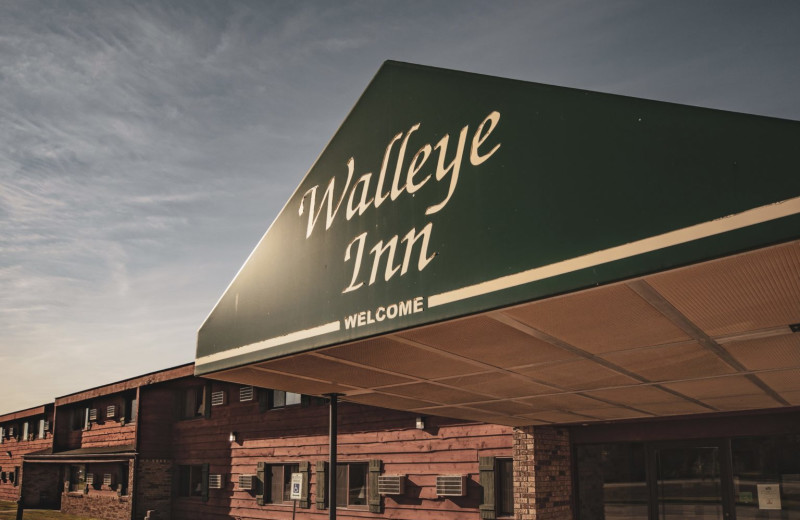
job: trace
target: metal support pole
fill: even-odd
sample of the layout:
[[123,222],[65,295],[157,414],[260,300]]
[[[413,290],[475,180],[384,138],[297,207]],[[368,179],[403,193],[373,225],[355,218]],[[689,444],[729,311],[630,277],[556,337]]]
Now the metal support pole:
[[337,407],[339,394],[333,393],[328,395],[329,399],[329,457],[328,494],[329,502],[328,506],[329,512],[329,520],[336,520],[337,490],[337,456],[338,414]]

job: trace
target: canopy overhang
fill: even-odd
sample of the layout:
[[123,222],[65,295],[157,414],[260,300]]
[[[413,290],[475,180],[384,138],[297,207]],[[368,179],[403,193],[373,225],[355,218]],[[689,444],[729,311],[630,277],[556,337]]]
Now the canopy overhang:
[[794,406],[800,405],[800,165],[800,123],[587,92],[396,63],[385,64],[198,332],[197,375],[309,394],[341,393],[345,400],[427,414],[514,425],[584,422]]

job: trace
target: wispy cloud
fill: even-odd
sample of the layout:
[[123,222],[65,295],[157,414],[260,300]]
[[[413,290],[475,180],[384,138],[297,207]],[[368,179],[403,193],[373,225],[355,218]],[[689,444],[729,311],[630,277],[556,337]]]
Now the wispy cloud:
[[[5,2],[0,9],[0,342],[0,378],[6,387],[26,390],[0,398],[0,413],[46,402],[54,396],[193,359],[196,329],[384,60],[394,59],[517,78],[800,119],[800,43],[796,32],[800,14],[795,2],[776,1],[754,9],[751,2],[566,1],[562,2],[372,2],[219,2],[89,1],[51,2]],[[46,383],[33,390],[25,383],[33,374]]]

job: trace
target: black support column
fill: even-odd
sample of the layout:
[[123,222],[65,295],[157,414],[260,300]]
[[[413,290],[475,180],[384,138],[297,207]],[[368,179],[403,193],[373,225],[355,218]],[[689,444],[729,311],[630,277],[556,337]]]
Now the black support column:
[[338,417],[338,398],[339,394],[333,393],[328,395],[329,399],[329,460],[328,491],[328,498],[329,520],[336,520],[337,488],[337,471]]

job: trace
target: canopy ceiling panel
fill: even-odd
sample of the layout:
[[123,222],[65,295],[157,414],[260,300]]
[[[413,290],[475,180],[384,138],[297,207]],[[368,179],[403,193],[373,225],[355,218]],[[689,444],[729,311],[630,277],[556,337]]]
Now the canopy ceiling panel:
[[[281,384],[295,391],[313,393],[342,392],[344,400],[432,415],[442,415],[514,425],[585,422],[781,407],[800,405],[800,334],[790,326],[800,322],[800,240],[597,288],[388,335],[260,363],[268,372],[241,367],[215,375],[233,382],[255,372],[252,382],[267,386]],[[766,308],[782,319],[741,319],[748,308]],[[739,319],[706,318],[711,315],[739,315]],[[279,379],[283,374],[302,375],[303,379]],[[774,299],[761,290],[770,282]],[[566,325],[570,315],[580,332]],[[642,321],[656,326],[642,328]]]

